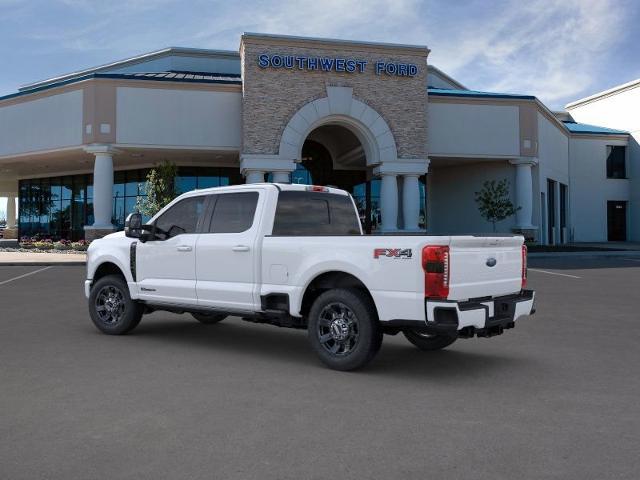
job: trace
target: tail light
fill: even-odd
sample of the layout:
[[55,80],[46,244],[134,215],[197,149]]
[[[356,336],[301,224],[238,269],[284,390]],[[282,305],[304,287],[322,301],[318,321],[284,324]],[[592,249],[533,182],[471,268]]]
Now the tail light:
[[449,255],[449,246],[425,246],[422,251],[422,263],[425,276],[425,298],[439,298],[446,299],[449,294],[450,266]]
[[526,245],[522,245],[522,266],[521,277],[522,281],[521,282],[521,289],[525,289],[527,285],[527,249]]

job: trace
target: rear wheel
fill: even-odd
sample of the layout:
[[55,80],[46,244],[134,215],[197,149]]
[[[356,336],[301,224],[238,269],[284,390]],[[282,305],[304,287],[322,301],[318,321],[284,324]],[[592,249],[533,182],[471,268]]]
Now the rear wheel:
[[324,292],[314,302],[309,313],[308,324],[308,336],[312,347],[323,363],[333,369],[340,370],[353,370],[364,366],[373,358],[380,348],[382,340],[382,332],[379,326],[375,309],[367,295],[357,290],[334,289]]
[[440,350],[452,344],[457,340],[457,336],[441,335],[434,335],[408,329],[403,331],[403,333],[408,340],[414,345],[420,349],[426,351]]
[[198,321],[203,324],[213,324],[218,323],[223,320],[228,316],[224,314],[204,313],[198,313],[194,312],[190,314]]
[[89,301],[89,307],[90,315],[94,324],[101,332],[112,335],[120,335],[128,333],[138,325],[143,315],[143,306],[131,299],[127,285],[124,279],[118,275],[108,275],[97,280],[91,289]]

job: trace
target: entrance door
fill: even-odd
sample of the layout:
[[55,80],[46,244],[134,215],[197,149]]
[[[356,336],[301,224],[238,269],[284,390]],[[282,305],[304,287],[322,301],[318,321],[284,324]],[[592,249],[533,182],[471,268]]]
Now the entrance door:
[[627,202],[623,201],[607,201],[607,208],[608,237],[608,241],[626,241],[627,239],[626,229],[627,209]]
[[547,222],[548,231],[547,236],[549,244],[555,244],[556,242],[555,232],[556,228],[556,203],[555,186],[556,182],[552,180],[547,180],[547,210],[548,208],[547,216],[548,224]]
[[549,240],[544,238],[547,231],[546,208],[546,202],[545,193],[541,191],[540,214],[541,219],[540,240],[543,243],[549,243]]
[[567,185],[560,183],[560,205],[560,222],[559,220],[560,228],[560,243],[567,243],[567,216],[568,194],[567,196],[568,189]]

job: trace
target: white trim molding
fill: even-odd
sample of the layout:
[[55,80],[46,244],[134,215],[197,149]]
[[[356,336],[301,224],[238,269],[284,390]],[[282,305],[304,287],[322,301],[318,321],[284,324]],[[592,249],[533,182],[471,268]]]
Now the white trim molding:
[[362,146],[366,157],[367,165],[375,165],[384,162],[397,160],[397,147],[394,137],[388,124],[380,114],[363,102],[353,97],[353,89],[349,87],[326,86],[327,97],[317,99],[304,105],[291,117],[282,134],[279,149],[279,157],[300,162],[304,142],[313,130],[323,125],[331,124],[343,126],[355,134]]

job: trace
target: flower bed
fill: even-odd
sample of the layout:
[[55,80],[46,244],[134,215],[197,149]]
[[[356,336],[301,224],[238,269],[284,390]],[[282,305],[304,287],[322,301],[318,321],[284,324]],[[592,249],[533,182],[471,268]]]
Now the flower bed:
[[78,254],[85,253],[90,243],[86,240],[72,241],[63,239],[54,241],[52,238],[30,237],[21,237],[18,248],[2,248],[0,251],[11,252],[24,252],[47,253],[61,253]]

